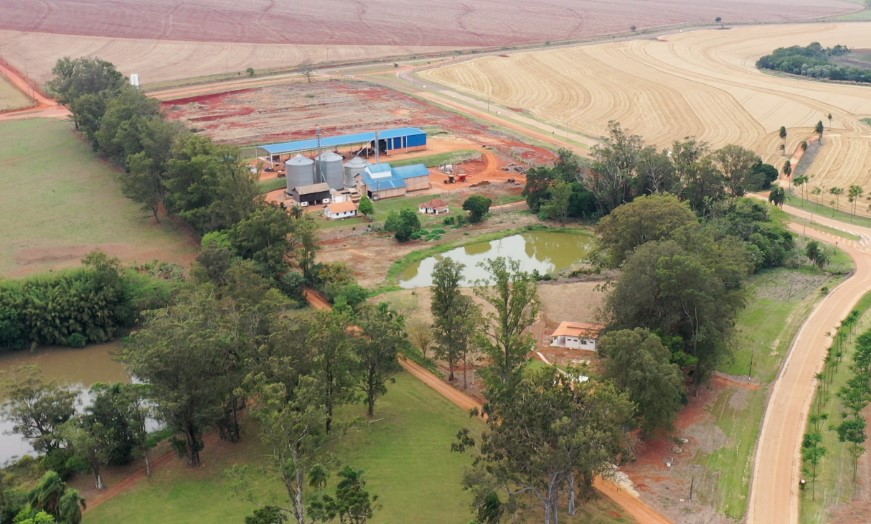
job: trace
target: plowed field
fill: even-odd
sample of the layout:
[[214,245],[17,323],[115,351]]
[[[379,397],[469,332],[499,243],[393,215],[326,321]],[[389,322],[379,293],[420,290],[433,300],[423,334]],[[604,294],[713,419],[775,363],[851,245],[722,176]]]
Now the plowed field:
[[144,84],[204,76],[294,66],[307,59],[317,63],[351,60],[365,60],[478,47],[502,46],[586,38],[628,31],[632,24],[640,29],[687,23],[712,23],[719,15],[725,22],[792,21],[857,11],[861,6],[847,0],[722,0],[715,3],[692,0],[615,0],[606,3],[596,0],[443,0],[427,3],[424,11],[417,0],[299,0],[279,2],[272,0],[135,0],[3,0],[0,4],[0,46],[4,58],[17,67],[29,66],[29,76],[41,83],[48,79],[54,62],[60,57],[98,56],[115,63],[124,74],[139,73]]
[[[777,134],[780,125],[788,128],[787,151],[793,150],[800,141],[812,135],[815,123],[822,120],[827,128],[822,147],[809,171],[812,185],[830,187],[857,184],[871,192],[871,128],[859,120],[871,116],[871,87],[821,82],[763,74],[754,67],[758,57],[782,46],[804,45],[816,40],[827,46],[842,44],[857,48],[871,47],[871,24],[807,25],[741,27],[729,30],[700,30],[647,40],[638,40],[480,58],[423,72],[419,75],[453,89],[490,99],[504,106],[523,108],[592,138],[603,135],[609,120],[618,120],[625,128],[662,148],[686,136],[695,136],[716,148],[733,142],[753,149],[767,161],[782,165]],[[826,116],[833,114],[831,129]]]

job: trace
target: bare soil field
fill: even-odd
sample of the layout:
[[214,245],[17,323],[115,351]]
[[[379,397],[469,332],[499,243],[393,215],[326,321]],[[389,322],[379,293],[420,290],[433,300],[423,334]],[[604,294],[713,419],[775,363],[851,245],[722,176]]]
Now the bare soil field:
[[[317,125],[325,136],[399,127],[415,127],[444,132],[452,137],[470,140],[476,144],[458,141],[454,148],[490,146],[519,161],[537,163],[553,161],[554,157],[550,152],[490,131],[485,127],[451,112],[435,107],[393,90],[361,81],[345,80],[333,80],[308,83],[295,82],[254,89],[243,89],[230,92],[206,94],[161,102],[167,117],[181,121],[189,128],[200,131],[217,141],[245,145],[312,138]],[[419,155],[432,154],[439,151],[426,151]]]
[[[828,46],[840,43],[857,48],[871,47],[871,24],[817,24],[807,25],[741,27],[728,30],[701,30],[654,38],[480,58],[420,72],[420,77],[481,98],[489,96],[501,106],[523,108],[589,137],[592,145],[605,132],[608,120],[619,120],[624,128],[661,147],[690,135],[706,141],[716,148],[733,142],[754,149],[766,161],[781,165],[785,160],[778,151],[777,129],[785,125],[788,130],[787,151],[793,151],[801,140],[811,137],[815,123],[822,120],[827,128],[820,153],[807,173],[812,176],[811,187],[858,184],[871,192],[871,129],[860,120],[871,115],[871,89],[865,86],[828,83],[763,74],[755,68],[756,59],[776,48],[819,41]],[[825,115],[833,114],[831,130]]]
[[184,0],[114,0],[108,3],[73,0],[4,0],[0,9],[0,28],[18,31],[121,38],[212,42],[338,45],[461,46],[495,46],[572,39],[628,30],[631,23],[641,27],[653,27],[688,22],[712,22],[717,15],[729,22],[778,21],[806,19],[859,10],[857,5],[844,0],[724,0],[715,4],[688,0],[662,0],[655,3],[641,0],[615,0],[606,4],[592,0],[487,0],[476,2],[451,0],[429,3],[423,17],[418,2],[411,0],[297,0],[293,2],[217,0],[192,2]]

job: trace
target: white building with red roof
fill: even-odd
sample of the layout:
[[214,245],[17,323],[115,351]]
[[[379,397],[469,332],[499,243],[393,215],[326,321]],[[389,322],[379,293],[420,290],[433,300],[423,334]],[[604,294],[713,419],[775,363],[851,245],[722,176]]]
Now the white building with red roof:
[[597,341],[604,328],[602,324],[562,321],[551,336],[551,347],[562,347],[572,349],[595,351],[597,350]]

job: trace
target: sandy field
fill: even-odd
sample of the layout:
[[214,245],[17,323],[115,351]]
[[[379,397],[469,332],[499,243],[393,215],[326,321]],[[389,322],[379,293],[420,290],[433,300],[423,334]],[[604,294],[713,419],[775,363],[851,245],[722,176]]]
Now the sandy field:
[[[815,123],[822,119],[827,128],[821,150],[807,172],[812,177],[811,186],[840,187],[858,183],[871,193],[871,128],[859,120],[871,116],[871,87],[821,82],[763,74],[754,67],[758,57],[782,46],[804,45],[816,40],[827,46],[842,44],[858,48],[871,48],[871,23],[740,27],[727,30],[699,30],[650,39],[484,57],[419,73],[424,78],[479,97],[492,96],[492,100],[504,106],[526,109],[590,137],[590,143],[605,133],[608,120],[618,120],[624,128],[661,147],[690,135],[709,142],[715,148],[734,142],[753,149],[767,161],[780,165],[786,160],[779,154],[777,131],[783,124],[788,130],[787,151],[793,151],[801,140],[811,137]],[[830,130],[826,114],[834,115]]]

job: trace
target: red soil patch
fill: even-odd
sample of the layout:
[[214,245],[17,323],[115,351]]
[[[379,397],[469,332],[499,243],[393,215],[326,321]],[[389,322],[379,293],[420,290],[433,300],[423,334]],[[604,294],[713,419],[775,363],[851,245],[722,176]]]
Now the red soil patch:
[[842,0],[809,0],[786,8],[784,2],[776,0],[731,1],[708,4],[694,0],[614,0],[605,4],[594,0],[507,0],[499,2],[464,2],[460,0],[445,0],[426,4],[426,16],[421,16],[420,5],[413,0],[375,0],[350,2],[346,0],[296,0],[288,3],[268,0],[189,2],[185,0],[114,0],[109,3],[74,0],[4,0],[0,5],[0,28],[20,31],[142,39],[218,42],[336,45],[461,46],[496,46],[582,38],[618,32],[627,32],[631,22],[642,28],[689,22],[711,23],[717,15],[730,22],[769,20],[776,21],[804,19],[859,10],[858,6]]

